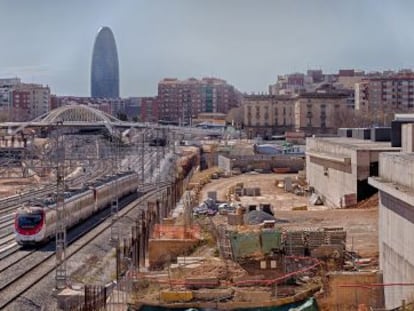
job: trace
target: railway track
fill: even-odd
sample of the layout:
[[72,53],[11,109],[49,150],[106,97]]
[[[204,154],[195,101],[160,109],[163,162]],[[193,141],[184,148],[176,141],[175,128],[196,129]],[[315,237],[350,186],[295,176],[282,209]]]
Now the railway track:
[[[41,189],[28,191],[24,192],[19,195],[15,195],[11,197],[0,199],[0,231],[2,227],[2,224],[13,218],[13,212],[21,203],[39,198],[39,197],[43,197],[52,192],[56,190],[56,185],[48,185]],[[108,173],[109,169],[105,165],[102,171],[99,167],[91,171],[92,174],[88,178],[89,180],[93,180],[98,178]],[[77,186],[81,184],[84,180],[86,176],[75,176],[67,181],[73,186]]]
[[[20,249],[16,242],[14,242],[14,235],[13,231],[14,217],[15,211],[19,206],[24,199],[20,198],[16,201],[13,197],[11,201],[14,205],[0,210],[0,260],[4,259],[15,254]],[[48,187],[38,191],[35,191],[28,196],[25,197],[24,201],[30,200],[30,198],[38,198],[44,196],[52,191],[56,189],[55,185]],[[101,164],[97,169],[91,170],[92,174],[88,178],[93,180],[98,178],[108,173],[109,170],[107,166]],[[81,184],[85,180],[85,176],[77,176],[69,180],[73,186]],[[101,166],[104,169],[100,169]]]
[[[28,196],[23,196],[16,201],[16,198],[11,198],[15,205],[9,206],[11,207],[1,209],[1,203],[0,206],[0,260],[14,254],[17,251],[11,252],[12,248],[17,249],[16,244],[13,239],[14,212],[23,201],[27,201],[33,198],[45,197],[47,194],[56,189],[55,185],[51,186],[37,191],[35,191]],[[103,169],[96,168],[96,169],[90,171],[94,173],[88,177],[88,180],[95,180],[110,173],[112,168],[104,163],[100,165]],[[82,184],[86,180],[85,176],[81,175],[70,179],[72,187]],[[151,160],[151,156],[147,154],[145,164],[145,172],[147,176],[150,172],[150,165],[148,165]],[[143,186],[150,185],[148,184]]]
[[[56,190],[56,185],[47,185],[42,187],[44,188],[34,190],[30,190],[23,192],[18,195],[14,195],[6,198],[0,199],[0,225],[2,217],[11,213],[16,207],[19,203],[35,199],[43,196],[47,194]],[[91,180],[96,179],[104,175],[109,173],[110,169],[105,165],[101,165],[103,170],[98,167],[94,170],[90,170],[92,174],[87,178]],[[67,182],[74,186],[81,184],[85,178],[84,174],[67,180]]]
[[[48,250],[47,247],[50,247],[50,242],[44,249],[40,249],[29,251],[23,255],[17,262],[0,267],[0,309],[7,307],[28,290],[33,287],[55,269],[55,254],[54,249]],[[70,241],[66,251],[66,258],[68,259],[84,248],[105,231],[110,229],[111,223],[104,221],[108,218],[103,218],[92,227],[75,235]],[[143,202],[156,194],[157,190],[165,190],[169,183],[165,182],[157,187],[151,184],[143,185],[141,192],[147,192],[139,198],[123,207],[118,214],[120,219],[136,208],[141,207]],[[17,272],[17,265],[27,267],[24,271]],[[34,252],[37,259],[31,258]]]

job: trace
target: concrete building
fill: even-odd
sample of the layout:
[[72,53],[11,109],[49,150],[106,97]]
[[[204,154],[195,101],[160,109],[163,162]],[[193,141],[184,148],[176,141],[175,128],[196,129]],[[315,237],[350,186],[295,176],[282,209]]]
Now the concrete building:
[[323,200],[326,205],[337,208],[351,206],[375,193],[377,190],[368,184],[368,178],[371,176],[378,176],[378,163],[380,153],[385,152],[398,151],[401,149],[391,147],[391,142],[376,142],[344,137],[317,137],[313,138],[307,138],[306,149],[306,168],[307,182]]
[[414,251],[412,239],[414,230],[414,155],[413,151],[414,133],[414,124],[404,124],[402,132],[403,140],[403,150],[410,152],[394,153],[384,153],[380,155],[379,162],[379,176],[369,178],[369,184],[379,189],[379,251],[380,267],[383,273],[383,283],[393,285],[384,287],[385,305],[386,309],[390,310],[401,306],[402,300],[409,302],[413,302],[414,290],[413,286],[403,286],[408,283],[414,284]]
[[185,80],[179,80],[175,78],[168,78],[159,82],[158,87],[158,92],[159,116],[160,120],[185,124],[191,124],[193,118],[196,118],[199,113],[226,113],[235,107],[240,106],[241,98],[240,93],[232,86],[223,80],[214,78],[203,78],[200,80],[193,78]]
[[108,98],[119,98],[119,66],[116,45],[114,35],[109,27],[101,27],[96,37],[93,49],[91,72],[91,97]]

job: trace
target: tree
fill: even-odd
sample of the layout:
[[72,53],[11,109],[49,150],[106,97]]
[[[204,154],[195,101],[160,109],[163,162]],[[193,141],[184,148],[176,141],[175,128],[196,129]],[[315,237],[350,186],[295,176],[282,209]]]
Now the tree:
[[128,118],[126,114],[121,112],[118,112],[117,114],[117,118],[122,121],[128,121]]

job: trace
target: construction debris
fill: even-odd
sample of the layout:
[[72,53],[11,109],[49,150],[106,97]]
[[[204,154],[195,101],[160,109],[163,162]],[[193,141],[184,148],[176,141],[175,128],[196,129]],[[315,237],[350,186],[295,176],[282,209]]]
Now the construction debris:
[[263,211],[259,210],[254,210],[245,214],[244,218],[244,222],[247,224],[251,225],[255,225],[263,223],[264,221],[268,221],[271,220],[277,222],[279,221],[276,218],[269,214]]

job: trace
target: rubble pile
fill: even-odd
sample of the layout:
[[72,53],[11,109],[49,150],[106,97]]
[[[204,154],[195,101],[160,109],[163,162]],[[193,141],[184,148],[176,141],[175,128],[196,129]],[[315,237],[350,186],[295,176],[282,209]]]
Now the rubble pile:
[[265,221],[274,221],[277,223],[284,222],[284,221],[276,219],[276,218],[269,214],[263,211],[259,210],[254,210],[245,214],[244,219],[245,224],[252,225],[256,225],[261,224]]

